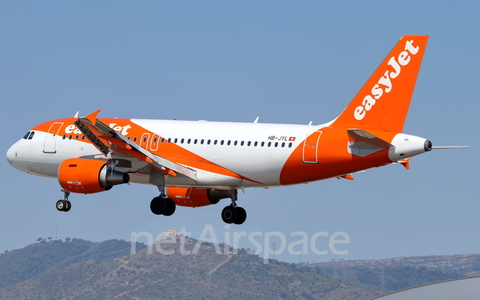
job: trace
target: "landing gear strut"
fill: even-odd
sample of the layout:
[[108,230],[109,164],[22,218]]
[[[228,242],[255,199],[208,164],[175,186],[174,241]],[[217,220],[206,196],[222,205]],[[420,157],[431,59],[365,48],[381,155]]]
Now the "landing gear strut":
[[235,224],[239,225],[244,223],[247,217],[247,215],[246,211],[242,207],[238,207],[236,204],[237,198],[237,191],[236,189],[232,189],[231,195],[232,203],[228,206],[225,207],[222,211],[221,216],[223,221],[228,224]]
[[150,183],[156,185],[160,193],[160,196],[153,198],[150,204],[150,208],[152,212],[157,215],[161,215],[170,216],[175,212],[176,208],[176,204],[172,199],[168,198],[165,192],[165,174],[154,168],[153,167],[151,171],[150,180],[149,178]]
[[57,210],[59,211],[68,212],[71,208],[71,204],[69,200],[68,202],[68,198],[70,194],[70,192],[63,189],[62,188],[62,192],[64,192],[64,198],[62,201],[61,199],[57,201],[56,206]]

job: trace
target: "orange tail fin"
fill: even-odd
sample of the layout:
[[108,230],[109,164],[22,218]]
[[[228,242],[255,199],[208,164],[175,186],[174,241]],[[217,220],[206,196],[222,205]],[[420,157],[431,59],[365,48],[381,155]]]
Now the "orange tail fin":
[[421,35],[408,35],[402,37],[400,40],[360,90],[340,116],[332,123],[331,127],[354,128],[371,128],[380,129],[393,132],[402,132],[405,120],[408,112],[409,106],[427,42],[429,36]]

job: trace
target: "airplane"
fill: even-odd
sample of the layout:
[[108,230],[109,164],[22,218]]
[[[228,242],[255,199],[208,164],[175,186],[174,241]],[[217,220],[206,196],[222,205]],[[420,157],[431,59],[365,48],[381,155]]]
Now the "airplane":
[[269,124],[256,121],[249,123],[139,119],[97,118],[100,109],[84,117],[63,118],[36,125],[7,151],[6,158],[12,166],[26,173],[58,179],[65,197],[56,202],[57,210],[67,212],[72,207],[69,198],[70,193],[90,194],[110,190],[113,186],[130,182],[157,186],[160,194],[151,200],[150,209],[156,215],[170,216],[175,212],[176,206],[199,207],[218,203],[221,199],[230,198],[231,203],[222,210],[221,217],[226,224],[243,224],[247,216],[246,210],[237,205],[238,190],[254,187],[265,188],[298,184],[333,178],[353,179],[352,174],[376,167],[399,163],[408,169],[411,157],[433,150],[431,141],[402,132],[428,39],[427,35],[407,35],[402,37],[341,114],[331,122],[319,125]]

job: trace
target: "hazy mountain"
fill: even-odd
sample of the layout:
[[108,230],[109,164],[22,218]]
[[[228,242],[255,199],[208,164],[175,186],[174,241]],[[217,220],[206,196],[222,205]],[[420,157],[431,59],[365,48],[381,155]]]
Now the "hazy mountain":
[[243,249],[234,254],[231,248],[209,243],[201,243],[192,239],[174,238],[169,244],[157,244],[149,248],[139,247],[140,251],[132,255],[128,255],[131,244],[123,241],[110,241],[95,243],[76,239],[68,242],[54,241],[38,243],[0,255],[0,263],[3,286],[0,290],[0,299],[169,299],[359,299],[369,299],[382,293],[377,290],[360,287],[342,282],[314,272],[310,267],[300,268],[294,264],[283,263],[275,261],[265,265],[262,258],[249,254]]
[[37,243],[0,255],[0,299],[228,299],[369,299],[391,291],[437,281],[474,275],[480,273],[480,255],[461,255],[397,258],[385,260],[339,261],[303,266],[275,261],[265,264],[262,258],[248,253],[245,249],[236,250],[224,245],[213,244],[176,236],[149,247],[136,243],[133,255],[131,242],[110,240],[98,243],[77,239],[56,240],[50,241],[39,239]]

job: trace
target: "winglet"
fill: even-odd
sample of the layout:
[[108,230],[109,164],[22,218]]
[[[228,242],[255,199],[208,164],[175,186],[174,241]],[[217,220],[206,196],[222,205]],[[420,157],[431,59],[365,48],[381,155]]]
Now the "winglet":
[[85,117],[85,118],[89,120],[92,125],[95,125],[96,124],[96,120],[98,113],[102,110],[100,109],[96,111]]

